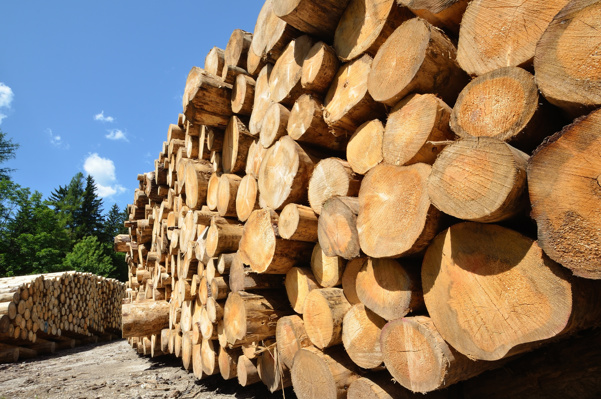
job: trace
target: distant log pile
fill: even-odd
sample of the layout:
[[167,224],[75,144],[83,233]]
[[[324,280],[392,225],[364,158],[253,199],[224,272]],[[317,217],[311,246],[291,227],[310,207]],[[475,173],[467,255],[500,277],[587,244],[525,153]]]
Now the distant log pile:
[[[236,378],[244,386],[261,381],[273,392],[292,385],[299,398],[368,398],[413,397],[414,393],[450,398],[452,386],[519,359],[527,351],[530,364],[539,349],[601,324],[601,234],[601,84],[601,66],[596,57],[601,34],[601,4],[587,0],[553,1],[543,7],[535,1],[285,0],[266,0],[252,34],[235,29],[225,49],[212,48],[203,68],[192,67],[184,87],[183,112],[169,129],[153,171],[141,174],[126,224],[131,234],[115,238],[129,265],[128,304],[123,307],[123,334],[141,354],[175,354],[197,379],[220,373],[224,379]],[[503,396],[504,384],[481,390]],[[555,363],[555,379],[562,379],[562,365]],[[601,392],[601,379],[591,389]]]
[[69,272],[0,278],[0,362],[10,362],[47,353],[52,353],[58,348],[72,347],[79,342],[94,342],[99,339],[110,338],[114,335],[119,335],[121,327],[121,303],[125,295],[125,284],[113,279],[108,279],[88,273]]

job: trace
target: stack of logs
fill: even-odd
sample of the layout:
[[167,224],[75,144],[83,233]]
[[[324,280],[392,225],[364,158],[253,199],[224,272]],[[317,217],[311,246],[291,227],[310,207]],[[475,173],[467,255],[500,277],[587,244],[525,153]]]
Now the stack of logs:
[[[508,384],[469,385],[474,376],[508,364],[520,355],[559,340],[576,348],[581,341],[564,340],[601,323],[601,232],[601,97],[601,70],[597,48],[601,38],[601,3],[593,1],[468,0],[267,0],[260,13],[253,34],[235,29],[224,50],[215,47],[206,56],[204,68],[192,67],[184,87],[183,112],[169,130],[153,171],[139,176],[139,188],[129,209],[129,235],[115,237],[129,264],[129,304],[123,306],[123,333],[141,354],[175,354],[197,379],[218,373],[245,386],[262,380],[273,391],[292,385],[299,398],[410,397],[411,391],[449,398],[447,387],[462,381],[465,396],[499,394]],[[540,372],[561,382],[563,368],[601,369],[592,356],[540,366]],[[527,398],[544,388],[530,374],[513,376]],[[588,392],[601,390],[597,377]],[[599,358],[599,345],[590,351]]]
[[58,348],[72,347],[78,343],[94,342],[99,338],[110,338],[113,334],[120,335],[121,321],[121,304],[125,294],[125,284],[114,279],[103,278],[89,273],[69,272],[0,278],[0,362],[12,362],[46,353],[52,353]]

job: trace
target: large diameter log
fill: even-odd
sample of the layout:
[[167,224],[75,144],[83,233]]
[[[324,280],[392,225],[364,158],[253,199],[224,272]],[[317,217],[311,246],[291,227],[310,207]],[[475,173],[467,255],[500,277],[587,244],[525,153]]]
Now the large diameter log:
[[284,136],[267,150],[260,168],[258,179],[258,186],[262,203],[266,206],[275,210],[279,210],[289,203],[307,203],[307,188],[316,160],[311,156],[297,143],[288,136]]
[[283,0],[274,2],[273,8],[275,15],[302,32],[331,41],[339,21],[350,0],[337,1],[337,0],[320,1],[316,0]]
[[301,85],[304,90],[320,95],[326,92],[340,67],[340,63],[336,54],[335,50],[324,42],[317,42],[308,52],[303,63],[301,75]]
[[220,78],[197,67],[193,67],[188,76],[184,93],[183,101],[186,118],[195,124],[214,126],[221,128],[226,127],[232,114],[231,105],[231,94],[232,86],[224,82]]
[[306,298],[309,292],[320,287],[310,270],[300,267],[293,267],[286,274],[285,285],[287,296],[292,307],[295,312],[301,314],[304,312],[304,306]]
[[242,292],[230,293],[226,302],[224,310],[224,325],[226,338],[229,344],[238,346],[245,343],[258,341],[275,336],[277,320],[281,317],[291,314],[292,311],[287,304],[277,298],[267,294],[265,296],[240,291]]
[[286,107],[279,103],[272,103],[265,114],[262,124],[262,128],[260,134],[260,143],[265,148],[269,148],[274,142],[287,133],[286,130],[290,113],[290,112]]
[[223,171],[226,173],[236,173],[244,170],[246,165],[246,160],[249,148],[254,139],[251,137],[247,128],[240,118],[234,115],[229,121],[226,128],[223,146],[222,159]]
[[316,280],[320,286],[326,288],[336,286],[341,283],[342,274],[346,263],[340,256],[330,256],[326,255],[318,242],[313,249],[311,257],[311,269]]
[[496,222],[508,219],[519,214],[529,207],[526,186],[526,167],[528,160],[528,155],[497,139],[484,137],[463,139],[445,148],[434,164],[428,183],[428,193],[433,205],[446,214],[465,220],[484,222]]
[[256,83],[254,79],[244,74],[238,74],[233,85],[231,99],[232,111],[236,114],[250,116],[252,112],[255,92],[255,85]]
[[388,321],[404,316],[409,313],[425,309],[418,268],[407,261],[400,262],[392,259],[383,259],[369,258],[357,275],[356,284],[356,293],[361,302],[372,311]]
[[346,259],[352,259],[359,256],[361,250],[359,236],[357,228],[357,215],[359,211],[359,200],[355,197],[345,197],[337,196],[329,199],[323,204],[318,223],[318,235],[319,243],[323,251],[326,256],[336,256]]
[[468,81],[467,75],[460,69],[455,60],[456,50],[451,41],[440,31],[422,19],[415,18],[405,22],[395,30],[381,47],[374,58],[368,82],[369,94],[377,101],[393,106],[410,93],[417,92],[425,93],[436,92],[448,104],[454,104],[458,94]]
[[147,336],[154,334],[160,334],[161,330],[169,326],[169,312],[170,304],[164,301],[154,302],[140,302],[122,305],[122,336],[125,338]]
[[450,119],[450,127],[459,137],[493,137],[507,142],[515,147],[525,151],[530,151],[540,144],[544,138],[553,132],[555,119],[546,106],[539,98],[538,91],[533,75],[519,67],[507,67],[498,69],[474,79],[462,90],[452,111]]
[[347,139],[344,135],[336,136],[331,133],[327,124],[325,123],[323,115],[323,106],[320,101],[309,94],[303,94],[297,100],[292,108],[288,119],[287,130],[288,134],[296,141],[307,144],[313,145],[330,150],[337,151],[343,151],[346,145]]
[[[274,62],[279,58],[285,47],[291,40],[300,35],[299,31],[275,15],[273,7],[276,1],[272,0],[266,0],[257,19],[249,53],[249,57],[253,53],[269,62]],[[248,64],[249,72],[253,73],[252,69]]]
[[470,0],[397,0],[397,4],[407,7],[416,15],[426,20],[433,25],[449,31],[455,35],[459,34],[459,29],[463,14]]
[[295,204],[289,204],[285,206],[280,214],[278,222],[278,229],[279,233],[282,238],[297,241],[316,242],[318,238],[317,233],[318,218],[312,209],[306,206]]
[[350,138],[346,150],[346,157],[349,164],[355,173],[364,175],[372,168],[379,164],[383,159],[383,144],[384,126],[380,120],[376,119],[364,123],[360,125]]
[[253,211],[259,208],[259,197],[256,179],[252,175],[246,174],[240,181],[236,195],[235,204],[236,215],[240,221],[245,222]]
[[362,368],[367,369],[374,369],[381,365],[383,360],[380,345],[380,334],[386,322],[385,320],[366,308],[364,304],[360,303],[352,306],[344,317],[343,324],[342,339],[345,350],[353,362]]
[[252,212],[245,225],[239,247],[239,254],[242,262],[249,265],[256,273],[285,274],[290,268],[306,261],[313,245],[306,242],[285,240],[277,237],[276,232],[276,227],[277,220],[274,220],[273,211],[266,209],[260,209]]
[[248,50],[251,45],[253,34],[240,29],[235,29],[232,33],[228,41],[224,54],[224,61],[225,65],[229,65],[246,69],[247,65],[246,63],[248,55]]
[[268,64],[262,68],[256,80],[254,91],[254,98],[252,111],[249,122],[249,131],[251,135],[255,136],[260,133],[263,119],[267,110],[271,104],[270,83],[270,77],[273,66]]
[[280,359],[288,368],[292,368],[293,359],[295,354],[301,349],[312,345],[310,340],[305,330],[303,320],[297,314],[280,318],[277,323],[276,330],[276,341]]
[[[554,0],[543,3],[535,0],[523,1],[512,0],[508,2],[503,0],[496,0],[490,1],[476,0],[470,2],[463,16],[459,38],[457,54],[457,61],[466,72],[471,75],[481,75],[504,66],[530,66],[535,53],[535,48],[545,29],[556,14],[569,2],[565,0]],[[574,50],[571,45],[569,51]]]
[[408,19],[414,16],[407,8],[397,6],[395,0],[376,1],[372,0],[351,0],[343,14],[336,29],[334,40],[334,47],[339,58],[344,62],[350,61],[364,53],[374,56],[380,47],[391,34],[395,28]]
[[324,120],[336,136],[345,135],[355,131],[361,124],[369,120],[383,116],[384,112],[382,105],[376,102],[368,91],[368,81],[373,61],[372,57],[367,54],[340,67],[324,99]]
[[601,111],[595,111],[587,116],[577,120],[552,137],[535,152],[528,164],[528,187],[532,209],[532,217],[536,220],[538,228],[538,243],[548,256],[569,269],[577,276],[601,280],[601,215],[598,211],[601,206],[601,138],[598,133],[601,125]]
[[392,320],[384,326],[381,333],[381,348],[383,359],[387,369],[398,383],[414,392],[425,393],[445,388],[460,381],[469,379],[483,372],[503,365],[505,361],[487,362],[471,360],[448,345],[440,335],[431,319],[426,316],[415,316]]
[[423,163],[432,164],[445,146],[444,142],[456,139],[449,126],[449,120],[451,112],[451,108],[433,94],[414,94],[405,98],[395,106],[389,115],[383,137],[382,150],[384,162],[396,165],[408,165],[421,162]]
[[243,226],[235,224],[225,223],[212,223],[209,229],[206,241],[206,250],[209,257],[216,257],[223,253],[230,253],[238,250],[239,243],[242,236]]
[[458,351],[472,359],[495,360],[536,348],[543,342],[577,330],[598,322],[599,289],[594,287],[590,280],[570,279],[568,271],[548,258],[534,241],[514,231],[495,225],[467,222],[454,225],[436,237],[426,252],[422,267],[422,281],[425,301],[430,317],[443,338]]
[[305,301],[305,306],[303,316],[306,331],[312,343],[317,347],[321,349],[333,346],[342,343],[342,324],[344,316],[351,307],[351,304],[347,301],[341,288],[323,288],[310,291]]
[[417,253],[425,249],[428,244],[438,231],[440,223],[440,212],[430,202],[427,192],[427,182],[431,169],[429,165],[419,163],[408,166],[397,166],[382,164],[371,169],[363,180],[359,194],[359,212],[357,220],[357,227],[361,248],[366,255],[374,257],[398,257]]
[[301,399],[344,399],[347,395],[347,389],[352,382],[360,377],[358,368],[352,362],[348,357],[341,346],[329,349],[323,352],[315,348],[309,347],[299,350],[294,357],[291,373],[292,383],[297,397]]
[[[601,8],[598,2],[587,0],[572,1],[556,0],[544,13],[553,19],[547,27],[536,45],[534,64],[537,84],[547,100],[565,111],[572,116],[582,115],[595,108],[601,104],[601,69],[596,57],[596,49],[600,39],[598,30]],[[566,6],[556,14],[558,7]]]
[[304,35],[291,41],[276,62],[271,72],[270,81],[270,98],[272,102],[281,103],[286,106],[291,107],[303,91],[301,84],[302,67],[303,61],[314,43],[310,36]]
[[446,391],[438,391],[425,395],[412,392],[402,386],[390,376],[389,372],[383,371],[382,372],[370,374],[368,376],[359,378],[352,382],[348,389],[347,399],[421,399],[425,398],[430,399],[446,399],[455,397],[456,393],[450,393]]
[[322,206],[328,199],[337,196],[345,196],[352,197],[357,196],[361,182],[362,177],[355,174],[347,161],[337,158],[327,158],[317,163],[314,168],[309,182],[308,191],[308,199],[312,209],[314,210],[316,214],[320,214]]

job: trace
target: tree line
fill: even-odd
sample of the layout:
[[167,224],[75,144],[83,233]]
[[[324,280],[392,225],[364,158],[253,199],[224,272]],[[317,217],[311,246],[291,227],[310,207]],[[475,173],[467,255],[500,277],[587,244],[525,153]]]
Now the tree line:
[[[127,268],[123,255],[113,252],[113,236],[126,232],[124,222],[127,218],[126,210],[122,210],[115,204],[104,214],[102,199],[98,196],[95,182],[92,176],[85,176],[80,172],[75,175],[67,185],[57,187],[45,200],[41,193],[19,185],[10,178],[11,168],[0,167],[0,277],[74,270],[92,273],[125,281],[127,277]],[[16,156],[16,152],[19,146],[0,130],[0,165]]]

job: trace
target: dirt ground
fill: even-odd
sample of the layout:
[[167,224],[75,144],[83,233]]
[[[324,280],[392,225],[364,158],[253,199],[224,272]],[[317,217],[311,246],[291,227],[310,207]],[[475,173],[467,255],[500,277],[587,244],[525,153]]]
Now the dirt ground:
[[181,367],[181,361],[173,356],[164,356],[152,359],[138,355],[125,340],[88,345],[66,350],[58,351],[54,354],[12,364],[0,364],[0,399],[19,398],[132,398],[136,399],[155,398],[200,398],[205,399],[238,398],[281,398],[296,399],[291,387],[280,393],[270,394],[263,384],[259,383],[247,388],[241,387],[235,379],[224,381],[219,374],[196,382],[193,375]]

